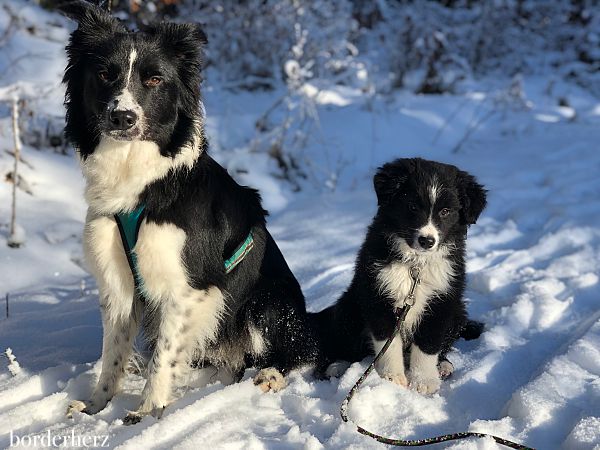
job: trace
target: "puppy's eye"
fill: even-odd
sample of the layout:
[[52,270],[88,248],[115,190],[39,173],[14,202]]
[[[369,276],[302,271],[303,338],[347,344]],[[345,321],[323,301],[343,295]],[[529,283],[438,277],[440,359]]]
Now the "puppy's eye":
[[162,81],[162,78],[161,78],[157,76],[152,76],[144,81],[143,84],[147,87],[155,87],[159,85]]
[[414,212],[416,212],[418,209],[417,205],[414,203],[409,203],[408,206],[409,211]]
[[448,208],[442,208],[444,209],[440,210],[439,215],[442,217],[448,216],[450,214],[451,210]]
[[108,71],[104,70],[97,72],[97,75],[100,80],[104,82],[108,82],[109,80],[109,75]]

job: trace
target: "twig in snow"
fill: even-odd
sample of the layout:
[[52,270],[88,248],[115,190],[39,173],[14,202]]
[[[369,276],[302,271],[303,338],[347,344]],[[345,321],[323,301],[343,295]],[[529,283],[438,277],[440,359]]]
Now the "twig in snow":
[[470,137],[474,132],[478,130],[480,126],[484,123],[498,111],[496,109],[492,109],[487,112],[484,116],[477,120],[471,122],[468,129],[460,140],[453,148],[451,151],[453,153],[458,153],[463,145]]
[[6,319],[10,318],[9,317],[9,293],[7,292],[5,297],[6,315]]
[[[28,161],[24,159],[22,155],[20,155],[19,160],[19,162],[31,169],[34,169],[34,166]],[[15,156],[15,152],[12,150],[5,150],[5,153],[9,155],[14,158]]]
[[21,149],[20,132],[18,123],[19,105],[19,98],[15,95],[12,102],[12,123],[15,149],[14,154],[13,184],[11,213],[10,234],[8,241],[8,246],[12,248],[19,248],[23,243],[23,236],[20,236],[17,228],[16,219],[17,198],[16,197],[18,181],[18,165],[20,158]]
[[448,126],[454,119],[466,104],[468,103],[469,99],[465,98],[455,109],[447,118],[443,125],[439,128],[437,132],[432,141],[433,144],[436,144],[438,140]]

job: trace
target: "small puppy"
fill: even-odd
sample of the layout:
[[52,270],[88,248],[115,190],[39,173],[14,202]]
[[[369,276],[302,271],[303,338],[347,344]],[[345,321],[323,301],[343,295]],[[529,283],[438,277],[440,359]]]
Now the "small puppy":
[[[475,338],[481,330],[476,322],[468,321],[463,298],[465,283],[465,249],[467,228],[476,222],[486,204],[486,192],[473,176],[450,165],[415,158],[397,160],[381,167],[373,178],[378,201],[378,210],[357,258],[354,277],[350,286],[337,303],[312,317],[318,327],[325,358],[316,371],[321,371],[335,360],[357,361],[379,352],[394,330],[396,314],[402,307],[412,285],[411,269],[418,268],[420,281],[415,290],[415,301],[391,346],[375,368],[381,376],[403,386],[409,385],[421,393],[434,393],[440,388],[441,378],[449,376],[454,368],[445,356],[458,337]],[[410,371],[408,378],[405,369],[405,352]]]

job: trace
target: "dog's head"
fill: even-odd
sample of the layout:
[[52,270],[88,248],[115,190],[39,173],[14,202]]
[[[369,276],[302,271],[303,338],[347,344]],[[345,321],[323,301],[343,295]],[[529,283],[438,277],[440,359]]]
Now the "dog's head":
[[398,239],[403,250],[424,254],[436,251],[464,236],[468,226],[475,223],[486,205],[486,192],[473,176],[450,165],[414,158],[412,159],[399,159],[385,165],[378,170],[374,178],[374,183],[379,205],[377,216],[379,222],[389,236]]
[[68,64],[65,72],[67,117],[66,134],[84,158],[91,153],[103,137],[119,140],[140,140],[156,142],[163,156],[172,157],[181,146],[191,141],[200,118],[201,46],[206,43],[206,36],[197,24],[161,23],[136,32],[129,31],[124,25],[101,9],[84,1],[57,1],[54,6],[79,24],[72,34],[67,48]]

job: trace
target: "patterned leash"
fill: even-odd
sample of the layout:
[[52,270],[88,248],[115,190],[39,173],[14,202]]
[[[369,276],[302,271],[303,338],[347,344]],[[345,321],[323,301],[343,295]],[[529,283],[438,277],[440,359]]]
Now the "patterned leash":
[[[421,270],[417,267],[412,267],[410,273],[412,280],[412,284],[403,306],[397,314],[397,318],[394,330],[381,350],[352,388],[342,403],[340,409],[340,414],[343,421],[348,422],[349,420],[347,411],[349,403],[359,388],[375,367],[376,364],[389,348],[394,338],[398,334],[410,308],[414,305],[415,299],[414,293],[417,285],[420,283],[419,275]],[[497,436],[484,433],[472,432],[461,432],[422,439],[412,440],[393,439],[378,435],[356,425],[357,431],[362,434],[370,437],[382,443],[395,446],[401,446],[410,447],[423,446],[472,437],[490,437],[496,442],[513,449],[522,450],[536,450],[532,448]]]

